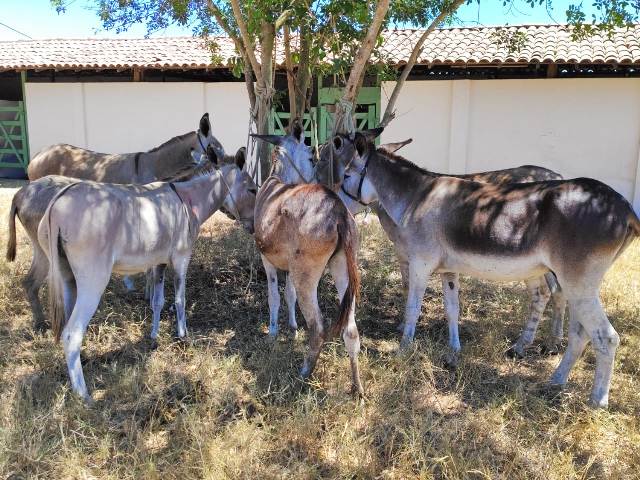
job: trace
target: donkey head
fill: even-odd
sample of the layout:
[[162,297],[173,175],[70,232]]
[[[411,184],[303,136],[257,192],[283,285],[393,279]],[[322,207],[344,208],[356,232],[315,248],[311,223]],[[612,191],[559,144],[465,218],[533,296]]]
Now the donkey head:
[[206,152],[211,149],[219,159],[224,158],[225,154],[225,150],[221,144],[212,134],[212,130],[208,112],[206,113],[200,118],[199,128],[197,132],[199,145]]
[[224,200],[223,206],[223,210],[231,214],[234,218],[238,220],[249,233],[253,234],[254,230],[254,213],[257,187],[250,175],[242,169],[245,163],[244,159],[244,155],[236,155],[235,162],[231,164],[224,164],[219,168],[221,173],[229,190]]
[[272,167],[271,174],[277,176],[285,183],[310,183],[314,181],[314,168],[312,151],[305,143],[305,136],[304,131],[299,121],[295,120],[291,123],[290,132],[282,136],[276,135],[262,135],[252,134],[252,136],[259,139],[270,143],[276,146],[272,155]]
[[370,156],[377,151],[374,142],[376,137],[382,133],[383,126],[369,130],[356,132],[350,135],[341,134],[335,135],[330,143],[321,154],[329,158],[333,156],[334,163],[338,165],[338,171],[339,175],[337,180],[341,185],[341,189],[350,197],[363,204],[368,204],[376,200],[377,196],[375,190],[366,177]]

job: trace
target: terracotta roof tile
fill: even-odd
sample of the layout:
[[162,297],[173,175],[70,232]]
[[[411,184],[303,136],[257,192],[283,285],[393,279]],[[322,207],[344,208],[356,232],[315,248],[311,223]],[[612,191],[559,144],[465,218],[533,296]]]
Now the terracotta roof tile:
[[[485,64],[554,62],[563,63],[640,63],[640,25],[615,31],[611,40],[603,34],[578,42],[571,41],[569,28],[565,26],[546,25],[542,26],[459,28],[436,29],[425,44],[418,60],[418,64]],[[237,56],[233,43],[226,36],[214,39],[218,47],[214,58],[202,39],[190,37],[127,39],[65,39],[10,41],[0,41],[0,70],[27,69],[123,69],[136,67],[164,69],[177,68],[181,69],[222,68],[228,66],[230,59]],[[383,33],[384,43],[382,48],[383,58],[394,64],[405,64],[415,44],[423,32],[419,30],[391,30]],[[524,35],[525,43],[521,51],[510,53],[505,45],[496,44],[496,33],[500,30]],[[277,48],[277,64],[283,65],[283,48]]]

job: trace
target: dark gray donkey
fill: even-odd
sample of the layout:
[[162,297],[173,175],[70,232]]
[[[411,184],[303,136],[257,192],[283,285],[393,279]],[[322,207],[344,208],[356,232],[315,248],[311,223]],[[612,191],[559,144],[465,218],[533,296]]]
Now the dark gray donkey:
[[554,180],[520,184],[495,185],[475,182],[459,178],[433,175],[399,156],[376,149],[370,137],[359,132],[352,136],[338,135],[331,142],[332,153],[345,168],[344,189],[364,203],[377,202],[397,227],[407,252],[409,264],[409,285],[402,345],[407,345],[413,336],[428,278],[432,272],[463,274],[496,281],[510,281],[538,278],[553,271],[568,301],[570,316],[567,350],[551,379],[551,384],[564,385],[575,363],[591,339],[596,355],[595,377],[590,399],[594,406],[606,408],[619,336],[609,321],[599,299],[599,291],[604,275],[616,259],[640,233],[640,221],[626,199],[605,184],[593,179]]

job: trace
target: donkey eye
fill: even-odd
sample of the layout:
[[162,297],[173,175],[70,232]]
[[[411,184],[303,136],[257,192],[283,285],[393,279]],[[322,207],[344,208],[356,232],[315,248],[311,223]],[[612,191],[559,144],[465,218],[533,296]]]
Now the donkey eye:
[[252,195],[257,195],[257,190],[255,189],[249,189],[249,193],[254,194]]

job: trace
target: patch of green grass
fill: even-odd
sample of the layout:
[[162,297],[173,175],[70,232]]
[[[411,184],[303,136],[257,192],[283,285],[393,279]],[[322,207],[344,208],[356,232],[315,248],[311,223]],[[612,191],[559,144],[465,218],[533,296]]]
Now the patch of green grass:
[[[281,335],[275,343],[267,341],[268,308],[264,273],[251,237],[218,214],[203,228],[187,278],[189,342],[174,341],[174,314],[164,309],[158,349],[152,351],[147,340],[152,312],[142,299],[142,278],[135,293],[126,293],[117,277],[110,283],[86,336],[83,352],[85,376],[96,403],[88,409],[70,393],[61,345],[54,344],[50,334],[38,335],[31,330],[30,310],[19,283],[30,263],[30,248],[23,232],[19,231],[18,260],[11,265],[0,259],[0,477],[5,478],[411,478],[633,478],[640,467],[640,375],[640,244],[633,244],[608,274],[602,292],[603,303],[621,338],[608,411],[594,411],[586,406],[593,375],[594,357],[590,349],[576,366],[565,391],[555,395],[546,388],[546,381],[560,359],[534,353],[520,362],[505,358],[504,351],[517,338],[527,313],[527,297],[523,284],[500,285],[466,279],[462,283],[461,339],[463,348],[460,365],[454,372],[444,366],[447,332],[438,277],[431,278],[412,351],[397,356],[399,335],[395,329],[403,310],[400,278],[392,248],[374,217],[360,223],[363,290],[356,316],[363,341],[360,367],[368,399],[362,404],[349,395],[350,379],[348,358],[340,341],[327,343],[311,381],[303,383],[297,375],[307,345],[303,328],[295,339],[287,332],[285,308],[281,308]],[[321,289],[321,307],[329,320],[338,315],[334,287],[326,280]],[[0,190],[0,214],[6,219],[11,195]],[[8,234],[4,222],[0,227],[0,244],[4,245]],[[172,303],[173,295],[170,278],[167,282],[167,307]],[[542,324],[538,342],[549,326]]]

